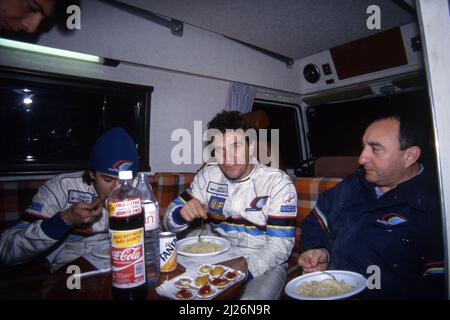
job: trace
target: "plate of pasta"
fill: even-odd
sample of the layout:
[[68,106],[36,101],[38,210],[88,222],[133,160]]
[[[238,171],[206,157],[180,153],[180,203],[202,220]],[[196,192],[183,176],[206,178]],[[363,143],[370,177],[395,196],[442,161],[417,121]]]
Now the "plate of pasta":
[[190,257],[197,257],[201,258],[205,257],[214,256],[225,252],[230,249],[231,243],[226,239],[214,236],[202,236],[200,241],[198,241],[198,237],[189,237],[181,240],[177,242],[177,252],[178,254]]
[[340,270],[327,270],[327,273],[334,275],[336,280],[333,279],[328,275],[322,272],[315,272],[306,274],[293,279],[285,286],[285,293],[292,298],[302,300],[337,300],[349,298],[359,293],[365,289],[367,284],[367,279],[358,273]]

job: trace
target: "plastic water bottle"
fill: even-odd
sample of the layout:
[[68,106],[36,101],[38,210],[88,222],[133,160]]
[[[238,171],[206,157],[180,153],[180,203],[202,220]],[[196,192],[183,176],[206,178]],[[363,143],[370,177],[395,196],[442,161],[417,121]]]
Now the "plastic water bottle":
[[136,188],[141,199],[141,204],[145,219],[144,243],[145,251],[145,258],[147,277],[147,284],[153,285],[159,282],[160,270],[159,252],[160,254],[159,241],[160,226],[159,215],[159,206],[153,194],[151,186],[148,180],[148,176],[144,173],[139,173]]

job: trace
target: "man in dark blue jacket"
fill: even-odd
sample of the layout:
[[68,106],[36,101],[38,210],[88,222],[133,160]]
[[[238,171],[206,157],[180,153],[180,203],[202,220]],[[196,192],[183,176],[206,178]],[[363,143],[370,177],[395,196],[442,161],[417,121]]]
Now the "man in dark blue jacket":
[[359,158],[360,168],[336,186],[320,195],[315,207],[302,224],[302,253],[298,262],[305,273],[327,269],[337,269],[357,272],[368,278],[371,285],[361,297],[371,299],[413,299],[444,298],[443,261],[444,257],[438,193],[433,177],[434,173],[419,162],[422,147],[420,130],[414,127],[413,122],[399,115],[387,115],[376,120],[367,128],[363,137],[363,149]]

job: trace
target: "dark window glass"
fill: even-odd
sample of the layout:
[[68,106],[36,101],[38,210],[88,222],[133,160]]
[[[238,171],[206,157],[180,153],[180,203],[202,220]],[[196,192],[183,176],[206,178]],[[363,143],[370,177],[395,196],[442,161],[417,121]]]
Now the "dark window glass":
[[9,70],[0,70],[0,149],[0,170],[2,174],[14,174],[70,171],[86,169],[90,152],[97,138],[105,131],[116,126],[121,126],[132,136],[137,143],[141,169],[148,170],[148,158],[149,120],[151,87],[136,86],[106,81],[96,81],[79,78],[67,78],[42,74],[31,74]]
[[311,106],[306,111],[309,130],[309,139],[311,152],[313,157],[330,156],[358,156],[361,151],[362,145],[362,137],[367,126],[372,122],[375,117],[390,110],[396,110],[400,112],[405,112],[414,117],[420,125],[427,141],[430,141],[431,127],[431,110],[427,94],[425,90],[419,90],[404,93],[359,100]]
[[[266,112],[270,120],[270,125],[268,129],[279,129],[279,142],[280,164],[280,169],[295,169],[300,167],[302,162],[302,157],[299,127],[299,121],[298,105],[282,104],[276,102],[259,100],[255,100],[252,110],[262,110]],[[269,143],[270,141],[270,133],[268,133]]]

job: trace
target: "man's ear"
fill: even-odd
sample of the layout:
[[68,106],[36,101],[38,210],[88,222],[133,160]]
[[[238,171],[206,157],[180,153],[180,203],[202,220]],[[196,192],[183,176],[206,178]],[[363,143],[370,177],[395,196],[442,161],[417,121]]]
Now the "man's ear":
[[418,160],[421,154],[421,149],[417,146],[414,146],[407,148],[405,154],[405,167],[407,168],[415,164]]

